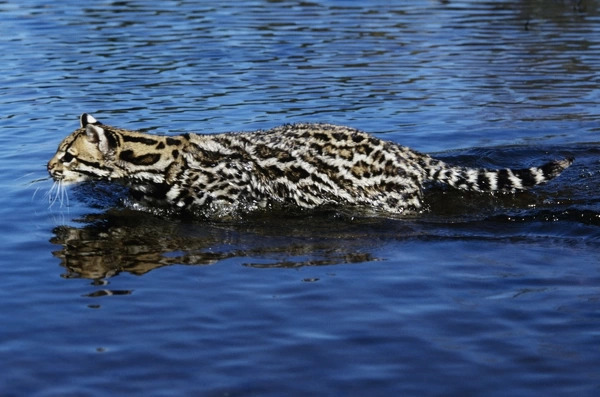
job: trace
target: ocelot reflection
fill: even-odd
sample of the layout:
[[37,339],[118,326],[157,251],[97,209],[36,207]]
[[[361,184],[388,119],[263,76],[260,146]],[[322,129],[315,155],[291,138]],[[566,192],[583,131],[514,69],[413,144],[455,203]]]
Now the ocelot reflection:
[[216,222],[188,221],[180,219],[167,219],[142,212],[122,208],[83,217],[81,227],[59,226],[53,230],[55,236],[49,241],[60,247],[52,254],[61,259],[61,265],[66,271],[62,277],[71,278],[103,279],[125,272],[141,275],[160,267],[172,265],[213,265],[228,258],[239,258],[241,265],[259,268],[314,266],[370,262],[378,259],[371,253],[378,241],[369,241],[374,229],[386,230],[381,220],[364,220],[358,221],[343,219],[331,214],[297,218],[271,217],[232,222]]

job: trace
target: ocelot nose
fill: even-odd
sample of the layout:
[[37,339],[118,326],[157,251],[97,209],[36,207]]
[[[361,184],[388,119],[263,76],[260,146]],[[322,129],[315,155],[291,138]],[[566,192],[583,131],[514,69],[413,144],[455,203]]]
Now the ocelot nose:
[[50,171],[55,167],[55,164],[51,163],[50,161],[47,165],[47,170]]

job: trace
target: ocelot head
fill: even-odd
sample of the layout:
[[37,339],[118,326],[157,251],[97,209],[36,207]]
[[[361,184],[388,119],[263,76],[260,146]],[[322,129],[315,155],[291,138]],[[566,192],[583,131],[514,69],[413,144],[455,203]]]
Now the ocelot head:
[[119,142],[117,136],[90,115],[84,113],[80,117],[80,127],[62,141],[56,153],[47,166],[48,171],[53,179],[65,183],[73,183],[80,182],[90,179],[101,178],[105,179],[118,178],[120,173],[114,166],[114,160],[119,150]]

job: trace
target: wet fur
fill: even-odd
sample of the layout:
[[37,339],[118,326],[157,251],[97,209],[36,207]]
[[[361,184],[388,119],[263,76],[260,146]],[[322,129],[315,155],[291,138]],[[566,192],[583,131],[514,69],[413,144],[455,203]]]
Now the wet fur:
[[555,177],[572,163],[572,159],[553,161],[539,167],[492,170],[453,166],[407,147],[382,140],[356,129],[330,124],[295,124],[279,126],[269,130],[244,133],[229,133],[206,135],[189,133],[177,136],[154,135],[105,125],[84,113],[80,118],[80,128],[64,139],[48,166],[49,173],[60,185],[94,179],[118,182],[129,186],[134,199],[142,204],[178,209],[199,210],[206,214],[244,212],[277,206],[310,209],[328,206],[356,207],[396,214],[415,213],[423,208],[423,188],[428,182],[443,183],[458,189],[481,192],[513,192],[543,183]]

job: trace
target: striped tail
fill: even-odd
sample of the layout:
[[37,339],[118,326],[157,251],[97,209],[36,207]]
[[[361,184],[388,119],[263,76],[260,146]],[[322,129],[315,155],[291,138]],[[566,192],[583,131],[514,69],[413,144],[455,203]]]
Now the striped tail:
[[519,190],[524,190],[537,185],[542,184],[558,176],[561,172],[572,164],[574,160],[573,158],[568,158],[562,160],[552,161],[545,164],[540,167],[534,167],[522,169],[502,169],[494,170],[458,167],[451,166],[441,161],[432,163],[428,175],[430,180],[447,184],[457,189],[464,190],[482,192],[513,192]]

